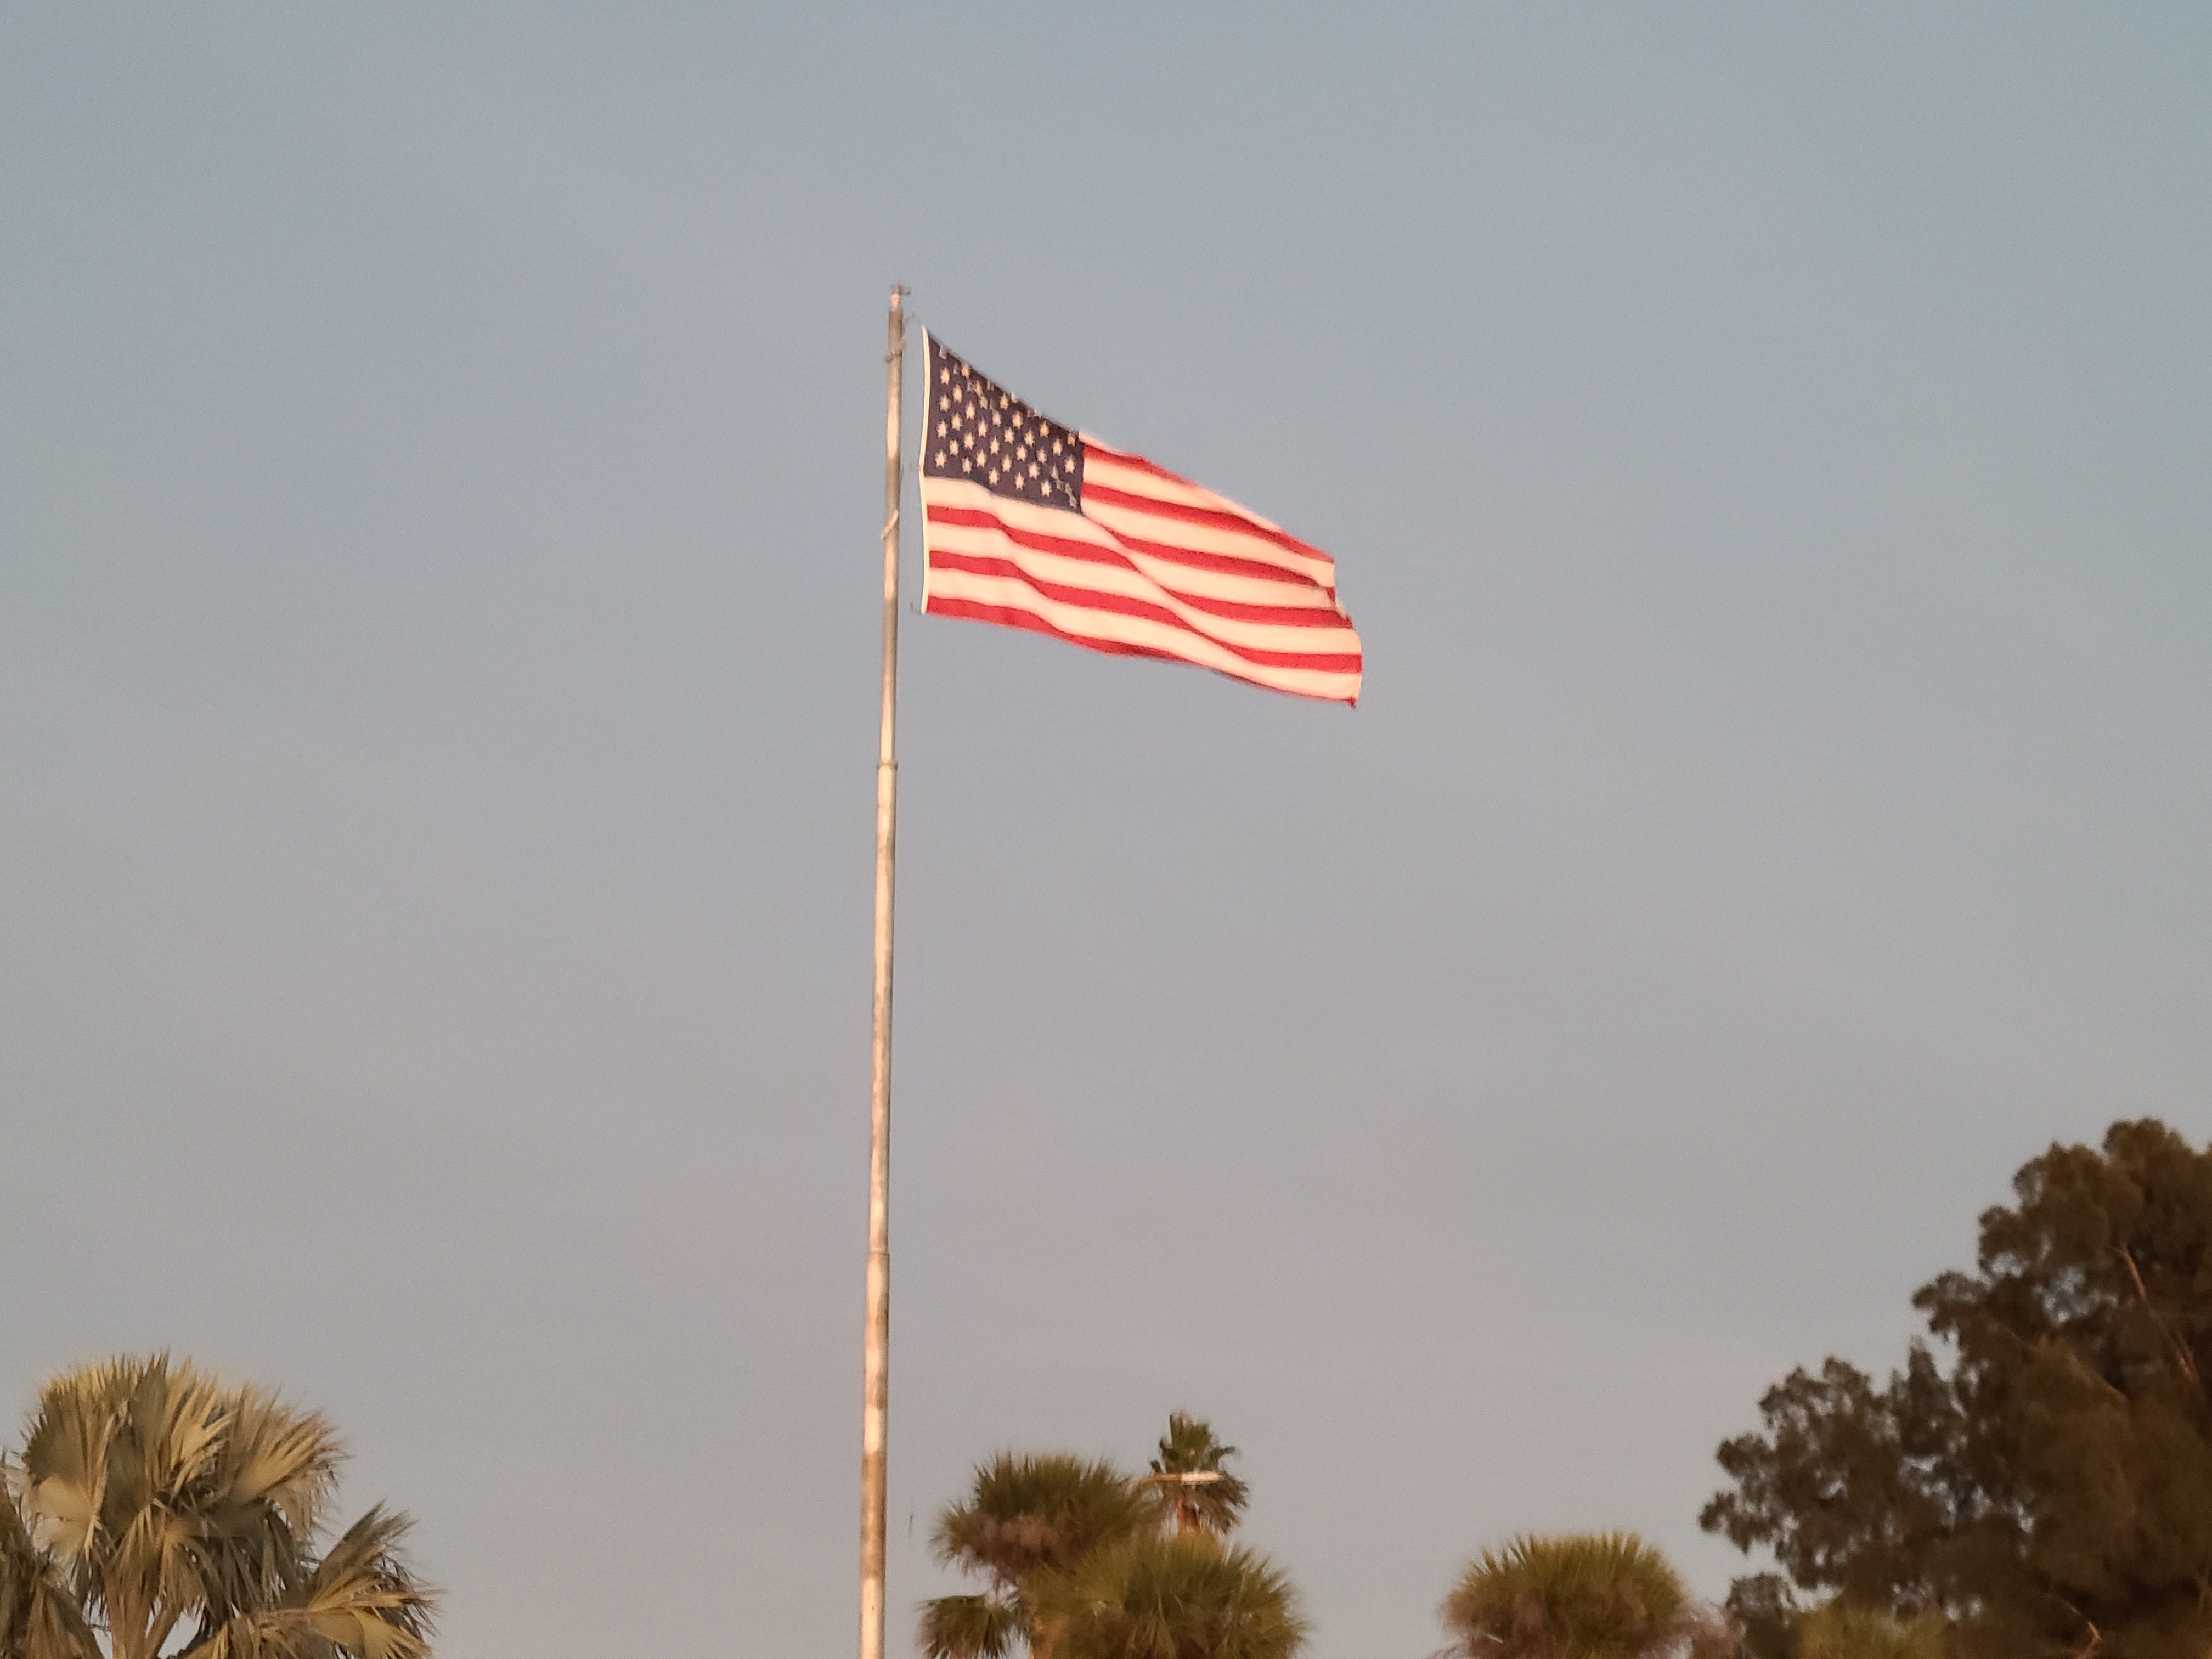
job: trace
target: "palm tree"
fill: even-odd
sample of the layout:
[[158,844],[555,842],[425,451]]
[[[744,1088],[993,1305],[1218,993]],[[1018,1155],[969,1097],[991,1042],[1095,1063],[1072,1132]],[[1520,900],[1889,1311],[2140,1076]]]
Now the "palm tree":
[[[1158,1456],[1151,1461],[1149,1482],[1156,1486],[1166,1524],[1176,1532],[1200,1530],[1219,1537],[1235,1529],[1249,1501],[1249,1487],[1242,1480],[1225,1472],[1224,1459],[1238,1455],[1237,1447],[1219,1443],[1207,1422],[1178,1411],[1170,1415],[1168,1433],[1158,1441]],[[1194,1475],[1206,1477],[1197,1481],[1183,1478]]]
[[424,1659],[435,1595],[413,1577],[398,1551],[408,1520],[374,1508],[316,1556],[343,1454],[329,1422],[252,1387],[228,1387],[164,1355],[79,1368],[55,1377],[44,1389],[19,1462],[7,1464],[0,1539],[0,1614],[25,1632],[24,1659],[84,1659],[93,1630],[105,1631],[107,1659],[155,1659],[181,1634],[179,1659]]
[[1632,1534],[1608,1533],[1550,1537],[1522,1536],[1477,1559],[1465,1571],[1441,1609],[1442,1620],[1455,1641],[1447,1651],[1467,1659],[1659,1659],[1722,1654],[1734,1644],[1730,1634],[1716,1616],[1693,1601],[1677,1572],[1657,1551]]
[[1838,1598],[1804,1613],[1797,1625],[1799,1659],[1944,1659],[1949,1650],[1947,1631],[1940,1613],[1928,1611],[1908,1621],[1901,1621],[1881,1612],[1850,1604]]
[[1019,1455],[1006,1452],[976,1468],[970,1498],[944,1512],[932,1538],[939,1560],[988,1581],[986,1593],[937,1598],[924,1604],[920,1638],[928,1659],[998,1659],[1022,1642],[1040,1656],[1049,1652],[1036,1621],[1036,1594],[1042,1579],[1070,1577],[1091,1552],[1148,1528],[1155,1513],[1147,1498],[1109,1463],[1062,1455]]
[[1200,1530],[1128,1536],[1092,1553],[1073,1575],[1050,1577],[1036,1585],[1039,1621],[1054,1659],[1290,1659],[1302,1646],[1308,1630],[1286,1577],[1264,1559],[1246,1549],[1224,1549],[1208,1531]]

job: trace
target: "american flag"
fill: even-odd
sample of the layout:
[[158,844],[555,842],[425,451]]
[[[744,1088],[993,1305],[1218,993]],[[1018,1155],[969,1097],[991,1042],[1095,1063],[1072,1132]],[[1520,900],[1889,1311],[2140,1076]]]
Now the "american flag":
[[1255,514],[1146,460],[1052,422],[931,339],[926,339],[928,393],[921,465],[926,564],[924,611],[1038,631],[1103,652],[1181,659],[1282,692],[1356,703],[1363,670],[1359,639],[1337,598],[1333,559]]

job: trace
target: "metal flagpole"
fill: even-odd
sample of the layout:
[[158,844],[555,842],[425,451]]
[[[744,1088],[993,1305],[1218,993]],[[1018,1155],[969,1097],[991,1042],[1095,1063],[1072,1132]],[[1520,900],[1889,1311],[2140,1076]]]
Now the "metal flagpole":
[[877,807],[872,1117],[861,1494],[860,1659],[883,1659],[885,1632],[885,1548],[888,1357],[890,1328],[889,1164],[896,765],[895,743],[901,502],[902,373],[905,336],[904,287],[894,287],[890,303],[886,362],[888,370],[881,716]]

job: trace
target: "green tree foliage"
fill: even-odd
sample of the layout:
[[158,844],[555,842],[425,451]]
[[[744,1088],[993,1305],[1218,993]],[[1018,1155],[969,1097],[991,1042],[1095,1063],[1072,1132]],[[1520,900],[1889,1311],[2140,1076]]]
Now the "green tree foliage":
[[399,1553],[407,1520],[374,1508],[317,1554],[343,1454],[328,1423],[252,1388],[227,1387],[164,1355],[81,1368],[56,1376],[43,1390],[19,1462],[9,1462],[0,1514],[0,1628],[6,1659],[96,1659],[100,1632],[109,1659],[153,1659],[165,1651],[208,1659],[422,1659],[428,1652],[434,1594],[414,1579]]
[[1466,1659],[1673,1659],[1673,1656],[1719,1656],[1734,1646],[1726,1626],[1692,1598],[1679,1575],[1661,1553],[1632,1533],[1518,1537],[1502,1549],[1486,1552],[1465,1570],[1439,1612],[1453,1642],[1448,1651]]
[[[1307,1631],[1286,1579],[1258,1554],[1224,1547],[1219,1535],[1236,1525],[1248,1497],[1243,1482],[1232,1477],[1189,1486],[1158,1477],[1218,1470],[1236,1449],[1218,1443],[1206,1424],[1177,1413],[1149,1474],[1131,1478],[1107,1462],[1066,1455],[1003,1453],[976,1468],[969,1495],[943,1511],[932,1538],[939,1560],[986,1583],[981,1593],[934,1598],[922,1606],[919,1641],[928,1659],[997,1659],[1025,1649],[1036,1659],[1291,1659]],[[1176,1500],[1190,1491],[1224,1499],[1185,1510]]]
[[[1199,1530],[1223,1537],[1237,1528],[1249,1498],[1247,1484],[1224,1469],[1225,1459],[1237,1455],[1237,1448],[1219,1443],[1208,1423],[1177,1411],[1170,1416],[1168,1432],[1158,1442],[1158,1455],[1150,1463],[1150,1473],[1169,1528],[1176,1531]],[[1197,1482],[1179,1478],[1193,1474],[1213,1477]]]
[[2154,1121],[2114,1124],[2100,1148],[2053,1146],[2014,1177],[2015,1202],[1983,1215],[1976,1272],[1942,1273],[1914,1297],[1949,1366],[1922,1343],[1885,1384],[1832,1358],[1816,1373],[1796,1370],[1760,1401],[1765,1431],[1725,1443],[1718,1457],[1735,1486],[1714,1498],[1700,1520],[1743,1548],[1771,1548],[1782,1572],[1739,1581],[1730,1600],[1760,1653],[1787,1654],[1797,1591],[1839,1592],[1850,1603],[1906,1621],[1930,1610],[1948,1615],[1961,1659],[2201,1659],[2212,1647],[2212,1404],[2203,1376],[2212,1361],[2212,1158]]
[[1033,1455],[1003,1453],[975,1468],[970,1496],[942,1513],[932,1540],[939,1560],[988,1581],[986,1593],[937,1598],[923,1605],[921,1642],[928,1659],[996,1659],[1022,1642],[1042,1652],[1036,1594],[1042,1579],[1069,1577],[1093,1551],[1154,1528],[1157,1510],[1150,1498],[1109,1463],[1056,1454]]
[[1091,1553],[1073,1575],[1040,1585],[1041,1615],[1052,1659],[1291,1659],[1308,1632],[1286,1577],[1262,1558],[1247,1550],[1224,1548],[1204,1528],[1129,1537]]

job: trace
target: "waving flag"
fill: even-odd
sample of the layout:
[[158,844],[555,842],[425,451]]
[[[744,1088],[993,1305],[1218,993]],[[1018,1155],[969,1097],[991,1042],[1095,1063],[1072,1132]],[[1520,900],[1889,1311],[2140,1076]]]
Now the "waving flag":
[[1054,422],[929,338],[921,475],[926,569],[924,611],[1046,633],[1098,651],[1183,660],[1276,690],[1325,700],[1356,703],[1363,670],[1359,639],[1336,596],[1333,559],[1262,518],[1162,468]]

